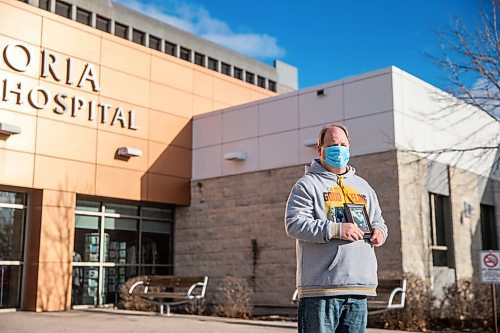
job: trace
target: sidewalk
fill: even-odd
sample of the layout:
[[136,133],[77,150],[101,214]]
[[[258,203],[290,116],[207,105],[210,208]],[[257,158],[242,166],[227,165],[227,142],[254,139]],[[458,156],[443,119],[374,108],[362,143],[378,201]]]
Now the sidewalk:
[[[0,313],[0,332],[5,333],[128,333],[134,332],[145,333],[193,333],[224,333],[228,332],[247,333],[261,333],[265,332],[290,333],[297,331],[297,325],[293,322],[280,322],[249,320],[244,320],[215,317],[184,315],[174,314],[170,317],[147,313],[121,310],[99,309],[88,310],[75,310],[63,312],[51,312],[47,313],[23,312]],[[388,333],[397,331],[373,329],[368,329],[367,333]]]

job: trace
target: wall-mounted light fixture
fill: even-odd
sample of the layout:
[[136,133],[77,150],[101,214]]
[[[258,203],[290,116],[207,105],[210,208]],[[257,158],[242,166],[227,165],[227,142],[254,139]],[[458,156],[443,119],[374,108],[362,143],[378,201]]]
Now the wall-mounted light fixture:
[[137,148],[129,147],[119,147],[116,154],[119,156],[126,157],[139,157],[143,154],[141,150]]
[[311,138],[309,139],[304,140],[304,143],[303,141],[304,146],[309,147],[316,147],[317,145],[317,139],[313,138],[312,140]]
[[317,90],[317,96],[318,96],[322,97],[327,95],[324,89]]
[[20,134],[21,132],[21,128],[15,125],[5,123],[1,123],[0,121],[0,135],[6,137],[10,136],[11,135]]
[[223,158],[225,159],[223,160],[244,160],[248,157],[247,156],[246,152],[240,151],[233,151],[235,152],[231,152],[224,154]]

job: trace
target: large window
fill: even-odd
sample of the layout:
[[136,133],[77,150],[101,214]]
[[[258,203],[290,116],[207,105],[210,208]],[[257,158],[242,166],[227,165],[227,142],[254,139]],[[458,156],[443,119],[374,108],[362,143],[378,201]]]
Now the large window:
[[132,41],[139,44],[144,45],[145,43],[145,33],[141,31],[134,29],[133,28],[132,35]]
[[97,15],[96,18],[96,28],[99,30],[106,32],[110,32],[110,19]]
[[81,198],[77,200],[75,240],[73,258],[73,278],[72,305],[92,305],[115,304],[119,302],[119,294],[120,288],[128,278],[142,274],[172,274],[172,228],[174,216],[173,207],[157,207],[143,206],[120,203],[101,202]]
[[128,31],[129,27],[123,24],[116,22],[115,23],[115,35],[122,38],[127,39],[128,39]]
[[449,196],[442,195],[433,193],[429,193],[430,211],[430,221],[431,243],[433,266],[444,266],[453,267],[452,252],[451,253],[452,236],[451,205]]
[[150,35],[149,36],[149,47],[156,50],[160,51],[161,49],[161,39],[157,37]]
[[177,56],[177,53],[176,48],[177,50],[177,45],[173,43],[166,41],[165,42],[165,53],[166,53],[173,56]]
[[0,308],[18,308],[19,304],[21,287],[21,279],[23,267],[23,255],[26,211],[26,195],[22,193],[0,191]]
[[187,61],[191,61],[191,50],[187,49],[188,48],[181,47],[180,50],[180,58]]
[[482,250],[498,250],[498,242],[496,226],[495,219],[495,207],[490,205],[485,205],[481,204],[480,207],[481,222],[482,244]]

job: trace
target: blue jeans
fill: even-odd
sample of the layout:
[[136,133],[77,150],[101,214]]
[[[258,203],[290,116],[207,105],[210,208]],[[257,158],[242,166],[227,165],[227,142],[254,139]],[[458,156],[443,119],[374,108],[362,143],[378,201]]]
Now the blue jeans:
[[324,297],[313,297],[300,299],[298,314],[298,333],[356,333],[365,332],[367,323],[367,301],[366,296],[346,295],[347,296]]

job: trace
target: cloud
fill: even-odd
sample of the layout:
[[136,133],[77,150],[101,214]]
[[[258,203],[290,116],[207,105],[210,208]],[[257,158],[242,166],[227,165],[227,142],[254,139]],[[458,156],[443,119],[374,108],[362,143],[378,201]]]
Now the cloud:
[[188,32],[192,33],[206,39],[248,56],[258,58],[277,58],[285,55],[285,50],[278,45],[276,38],[263,33],[241,33],[233,31],[227,23],[212,17],[208,11],[203,7],[176,0],[170,0],[162,1],[162,5],[135,0],[113,0],[115,2]]

